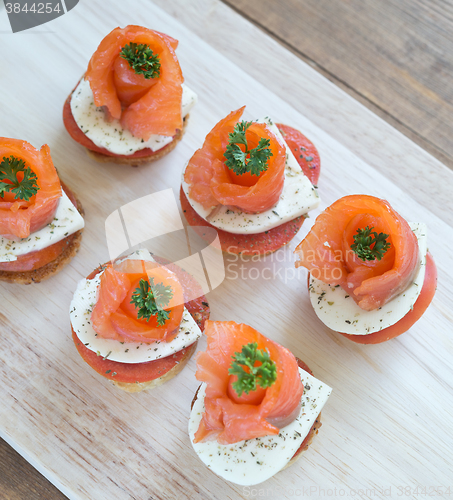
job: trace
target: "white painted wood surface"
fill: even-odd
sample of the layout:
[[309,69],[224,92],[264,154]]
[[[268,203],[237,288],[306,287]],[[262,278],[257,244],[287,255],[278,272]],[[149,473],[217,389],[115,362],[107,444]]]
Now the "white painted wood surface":
[[[86,211],[86,228],[80,253],[64,271],[51,280],[30,287],[0,284],[0,434],[70,498],[80,500],[174,498],[247,498],[260,495],[268,498],[325,497],[400,498],[420,484],[428,494],[434,487],[453,488],[452,300],[452,198],[453,174],[432,157],[380,120],[224,5],[215,0],[107,2],[82,2],[63,18],[21,34],[8,34],[5,11],[0,11],[2,113],[0,135],[26,139],[36,146],[48,143],[60,174],[80,196]],[[299,462],[252,491],[226,483],[206,469],[194,454],[186,432],[191,398],[197,387],[194,359],[178,377],[151,392],[127,395],[96,375],[79,357],[70,338],[68,307],[77,282],[108,257],[104,234],[104,219],[121,205],[152,192],[171,187],[178,193],[181,168],[214,124],[227,113],[245,103],[249,119],[266,115],[299,128],[316,143],[323,161],[319,189],[323,208],[345,194],[365,193],[387,198],[406,219],[429,224],[429,247],[438,264],[439,284],[435,299],[424,317],[405,335],[379,346],[359,346],[326,329],[317,319],[308,299],[305,270],[293,270],[292,248],[303,238],[319,210],[309,219],[291,245],[258,263],[227,260],[227,279],[209,295],[212,319],[246,322],[291,349],[312,368],[316,376],[335,389],[323,413],[323,426],[313,445]],[[199,94],[199,103],[193,111],[187,133],[174,152],[157,163],[136,169],[94,162],[67,134],[60,119],[64,100],[77,81],[102,37],[117,25],[142,24],[167,33],[180,40],[178,51],[187,84]],[[273,56],[275,73],[270,76],[265,62]]]

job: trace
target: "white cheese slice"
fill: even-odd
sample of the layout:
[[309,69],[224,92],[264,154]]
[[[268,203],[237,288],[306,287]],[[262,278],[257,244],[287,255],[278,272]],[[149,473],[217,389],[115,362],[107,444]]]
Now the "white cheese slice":
[[63,190],[60,200],[52,222],[32,234],[28,238],[11,240],[0,236],[0,262],[9,262],[16,261],[18,257],[36,251],[41,250],[57,242],[78,231],[84,227],[84,220]]
[[304,440],[331,393],[332,389],[303,370],[299,369],[301,379],[304,385],[304,391],[301,401],[301,407],[299,415],[292,423],[281,429],[279,434],[241,441],[234,444],[222,445],[215,441],[210,441],[197,443],[193,442],[195,433],[198,429],[205,408],[204,403],[206,384],[201,385],[190,415],[189,426],[189,434],[192,445],[199,458],[215,473],[227,480],[240,485],[247,486],[258,484],[268,479],[277,473],[289,462]]
[[395,324],[409,312],[420,294],[424,281],[426,265],[427,239],[427,226],[422,223],[408,223],[418,239],[420,261],[418,271],[412,283],[402,293],[380,308],[372,311],[367,311],[360,308],[350,295],[339,286],[331,286],[311,276],[309,288],[311,302],[317,315],[325,325],[333,330],[344,333],[358,335],[364,335],[376,332]]
[[[94,103],[93,93],[88,80],[82,79],[72,95],[70,104],[73,116],[78,126],[87,137],[92,140],[95,145],[106,149],[112,153],[119,155],[131,155],[137,151],[147,148],[156,151],[162,148],[174,139],[170,136],[153,135],[146,141],[133,135],[129,130],[123,129],[119,121],[115,119],[110,122],[106,122],[104,112],[102,107],[96,107]],[[182,97],[182,114],[183,118],[188,114],[197,101],[197,95],[183,83],[182,86],[183,90]]]
[[[217,228],[235,234],[256,234],[274,228],[305,214],[319,205],[320,201],[317,191],[299,165],[290,148],[286,146],[287,157],[285,171],[284,187],[277,204],[268,210],[257,214],[250,214],[228,206],[220,206],[214,217],[209,217],[214,207],[206,209],[199,203],[191,199],[189,195],[189,184],[185,183],[183,171],[182,187],[193,209],[204,219]],[[260,122],[268,124],[273,133],[286,144],[276,125],[267,118]]]
[[[150,343],[132,342],[121,342],[111,339],[105,339],[98,337],[91,324],[91,316],[92,310],[98,299],[98,288],[102,271],[92,280],[83,279],[79,282],[70,306],[70,317],[72,326],[79,340],[89,349],[110,360],[126,363],[138,363],[150,361],[166,357],[180,351],[195,342],[201,335],[201,331],[190,313],[184,308],[183,316],[177,336],[170,342],[164,342],[158,341]],[[129,255],[126,259],[134,259],[155,261],[147,250],[140,250]]]

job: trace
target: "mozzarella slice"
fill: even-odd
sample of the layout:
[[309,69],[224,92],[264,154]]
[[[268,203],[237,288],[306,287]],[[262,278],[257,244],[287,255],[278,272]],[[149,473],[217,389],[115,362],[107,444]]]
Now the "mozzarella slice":
[[48,224],[41,229],[33,233],[27,238],[10,240],[0,236],[0,262],[9,262],[16,261],[18,257],[32,252],[42,250],[55,243],[84,228],[84,220],[63,190],[60,200],[52,222]]
[[[214,216],[209,217],[215,207],[206,209],[199,203],[191,199],[189,195],[189,185],[185,182],[183,173],[182,187],[193,209],[204,219],[217,228],[235,234],[256,234],[276,227],[305,214],[319,205],[320,201],[317,190],[303,172],[292,152],[286,145],[286,152],[287,156],[283,191],[277,204],[270,209],[258,214],[251,214],[243,212],[238,209],[226,206],[219,206]],[[267,124],[275,135],[281,139],[282,143],[286,144],[276,125],[267,118],[261,121]]]
[[205,408],[204,403],[206,384],[201,385],[190,415],[189,426],[189,434],[192,445],[199,458],[215,473],[227,480],[237,484],[246,486],[258,484],[270,478],[283,468],[291,459],[304,440],[331,393],[332,389],[303,370],[299,368],[301,379],[304,385],[304,391],[301,401],[301,407],[299,415],[292,423],[280,430],[280,434],[241,441],[234,444],[222,445],[215,441],[193,443],[195,433],[198,429]]
[[[120,342],[116,340],[98,337],[91,324],[91,316],[92,310],[98,299],[98,287],[102,271],[92,280],[83,279],[79,283],[70,306],[70,317],[72,326],[79,340],[88,348],[104,358],[123,363],[138,363],[150,361],[166,357],[180,351],[195,342],[201,335],[201,331],[190,313],[184,308],[183,316],[177,336],[170,342],[164,342],[158,341],[150,343],[134,342]],[[131,254],[125,259],[135,259],[155,262],[148,250],[141,249]]]
[[410,311],[421,292],[425,276],[427,243],[427,226],[422,223],[408,223],[418,239],[420,260],[419,269],[413,281],[405,291],[377,310],[367,311],[360,308],[350,295],[339,286],[331,286],[311,276],[309,287],[311,302],[317,315],[325,325],[333,330],[344,333],[358,335],[366,335],[379,331],[396,323]]
[[[148,148],[155,152],[174,140],[169,136],[153,135],[146,141],[140,138],[133,136],[129,130],[123,129],[119,121],[115,119],[110,122],[105,121],[105,114],[102,107],[96,107],[94,103],[93,93],[88,80],[82,79],[72,95],[70,104],[73,116],[78,126],[87,137],[92,140],[95,145],[106,149],[112,153],[119,155],[131,155],[137,151]],[[182,117],[185,118],[197,101],[197,95],[184,84],[182,84],[183,91],[182,96]]]

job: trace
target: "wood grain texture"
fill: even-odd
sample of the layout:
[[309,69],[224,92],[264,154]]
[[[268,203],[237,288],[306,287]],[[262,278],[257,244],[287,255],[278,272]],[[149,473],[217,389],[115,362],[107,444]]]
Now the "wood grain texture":
[[[450,192],[453,176],[448,169],[220,2],[214,0],[138,2],[129,5],[117,2],[115,10],[107,11],[100,1],[82,3],[67,15],[51,23],[48,33],[3,36],[5,72],[0,74],[0,86],[10,98],[3,103],[8,121],[2,120],[3,134],[27,139],[36,146],[48,141],[55,163],[82,199],[87,215],[81,252],[63,272],[48,282],[29,287],[1,285],[0,434],[71,499],[247,498],[242,488],[226,483],[209,472],[194,455],[187,436],[188,408],[197,385],[194,360],[178,377],[152,392],[133,395],[122,393],[90,371],[79,358],[70,340],[68,306],[77,282],[107,257],[104,234],[104,219],[120,206],[139,197],[169,187],[178,193],[181,168],[217,120],[246,102],[248,118],[268,115],[301,129],[315,142],[322,156],[321,209],[345,194],[364,192],[387,198],[408,220],[423,220],[429,227],[429,246],[439,266],[439,287],[432,306],[411,332],[385,345],[357,346],[322,327],[312,310],[305,287],[306,273],[294,269],[291,251],[308,230],[314,218],[308,219],[291,246],[259,262],[240,262],[227,258],[227,280],[209,295],[213,319],[244,321],[288,347],[312,368],[316,376],[335,389],[323,412],[323,428],[303,459],[262,486],[275,493],[266,498],[291,498],[289,488],[353,488],[392,488],[392,498],[399,498],[397,486],[448,486],[451,481],[452,422],[452,298],[448,288],[452,280],[453,258],[444,241],[451,240],[452,202]],[[200,101],[191,114],[190,126],[178,147],[160,163],[137,169],[97,164],[66,134],[61,122],[61,110],[65,99],[103,35],[116,26],[139,22],[179,38],[178,52],[188,85],[200,95]],[[276,56],[277,79],[268,80],[263,63],[271,52]],[[49,85],[38,78],[30,88],[29,74],[41,75],[44,67]],[[34,498],[15,488],[13,500]],[[267,268],[273,279],[253,279]],[[26,65],[16,65],[26,53]],[[277,487],[287,492],[276,495]]]
[[351,95],[437,157],[453,169],[453,119],[453,85],[453,0],[414,1],[386,0],[286,0],[278,2],[271,0],[224,0],[228,5],[260,27]]

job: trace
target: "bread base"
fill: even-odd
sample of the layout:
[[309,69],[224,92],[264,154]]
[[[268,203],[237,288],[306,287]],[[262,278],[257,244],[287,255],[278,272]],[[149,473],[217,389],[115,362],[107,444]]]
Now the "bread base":
[[[67,238],[72,238],[71,242],[66,246],[64,250],[57,258],[45,265],[34,270],[20,272],[0,271],[0,281],[19,284],[27,284],[38,283],[47,279],[58,273],[62,268],[66,266],[69,262],[77,253],[79,249],[82,237],[82,229]],[[84,211],[80,201],[74,193],[77,209],[82,216],[84,216]]]
[[85,148],[89,156],[95,160],[102,163],[108,163],[127,164],[134,167],[159,160],[173,150],[181,140],[185,132],[187,126],[189,115],[186,115],[183,120],[183,130],[178,130],[172,141],[161,149],[148,156],[139,157],[113,156],[107,155]]
[[163,384],[171,379],[181,372],[189,360],[196,350],[197,345],[198,341],[195,341],[186,352],[184,356],[179,363],[174,366],[174,367],[161,377],[152,380],[147,382],[138,383],[134,383],[118,382],[113,381],[113,385],[127,392],[131,393],[135,393],[140,392],[144,390],[152,389],[158,386]]

